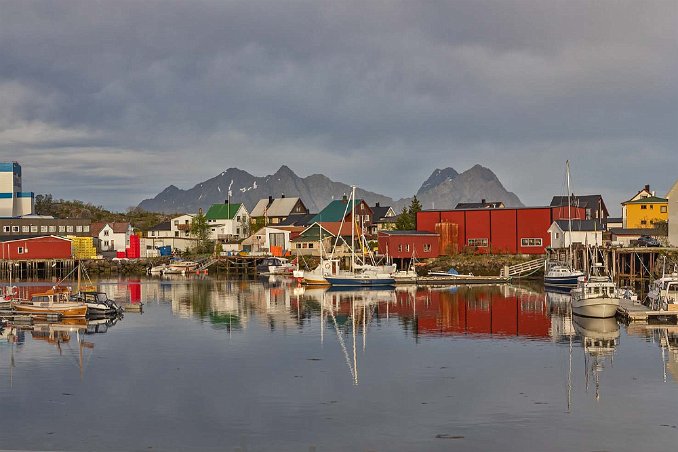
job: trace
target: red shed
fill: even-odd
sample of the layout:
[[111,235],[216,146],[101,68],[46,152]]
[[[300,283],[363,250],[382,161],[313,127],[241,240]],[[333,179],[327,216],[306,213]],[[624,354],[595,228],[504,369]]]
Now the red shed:
[[379,231],[378,236],[378,244],[379,254],[386,255],[392,258],[399,259],[408,259],[414,256],[418,259],[439,257],[439,234],[434,232],[426,231]]
[[69,259],[72,257],[71,240],[55,236],[43,236],[41,237],[34,237],[10,240],[1,243],[2,248],[1,259],[16,260],[55,259]]
[[[455,225],[457,236],[457,247],[440,246],[441,255],[470,248],[479,253],[543,254],[550,243],[550,237],[548,230],[554,220],[567,217],[567,210],[557,207],[497,208],[490,209],[484,208],[429,211],[421,211],[417,213],[417,230],[422,231],[442,230],[441,224]],[[572,207],[570,211],[572,218],[583,218],[585,212],[583,208]]]

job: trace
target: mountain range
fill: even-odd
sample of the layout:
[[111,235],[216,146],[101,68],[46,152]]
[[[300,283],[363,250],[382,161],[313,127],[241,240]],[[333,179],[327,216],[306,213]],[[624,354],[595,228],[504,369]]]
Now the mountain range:
[[[199,208],[205,210],[215,203],[224,203],[229,196],[232,203],[244,203],[249,211],[261,199],[271,196],[275,198],[284,195],[288,197],[300,197],[311,213],[318,212],[333,200],[351,192],[351,186],[340,182],[336,182],[321,174],[315,174],[303,178],[298,176],[289,167],[282,165],[275,174],[261,177],[254,176],[247,172],[236,168],[231,168],[208,180],[198,183],[192,188],[186,190],[170,185],[153,198],[144,200],[137,206],[145,211],[170,213],[197,212]],[[519,198],[513,193],[506,190],[497,177],[491,170],[480,165],[476,165],[460,174],[452,168],[436,169],[421,186],[416,194],[424,209],[445,209],[454,208],[458,202],[502,201],[508,207],[519,207],[523,205]],[[412,198],[393,199],[387,196],[357,188],[355,197],[365,199],[370,206],[378,202],[383,206],[392,206],[397,213],[410,204]]]

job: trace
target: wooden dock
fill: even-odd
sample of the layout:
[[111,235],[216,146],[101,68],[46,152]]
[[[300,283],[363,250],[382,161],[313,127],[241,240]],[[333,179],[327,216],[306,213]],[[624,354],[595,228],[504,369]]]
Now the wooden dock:
[[674,322],[678,321],[678,311],[658,311],[650,309],[639,302],[635,302],[625,299],[621,299],[617,312],[619,316],[628,321],[633,322],[648,322],[650,319],[660,321],[664,321],[668,320]]

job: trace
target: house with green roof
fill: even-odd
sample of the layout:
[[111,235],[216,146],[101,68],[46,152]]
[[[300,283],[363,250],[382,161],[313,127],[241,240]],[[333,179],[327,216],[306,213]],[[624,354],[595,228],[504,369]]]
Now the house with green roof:
[[668,199],[657,197],[653,191],[651,191],[649,185],[645,185],[645,187],[629,200],[622,203],[623,226],[625,229],[646,228],[653,228],[660,223],[666,223],[668,220]]
[[231,203],[227,202],[223,204],[213,204],[208,210],[205,215],[210,229],[210,240],[222,240],[226,241],[243,239],[249,235],[250,215],[243,203]]
[[[352,216],[352,202],[351,204],[345,196],[341,199],[332,201],[311,220],[311,223],[326,223],[335,222],[340,223],[342,220],[350,224]],[[355,204],[356,225],[362,228],[366,231],[369,231],[373,221],[374,212],[363,199],[356,199]]]

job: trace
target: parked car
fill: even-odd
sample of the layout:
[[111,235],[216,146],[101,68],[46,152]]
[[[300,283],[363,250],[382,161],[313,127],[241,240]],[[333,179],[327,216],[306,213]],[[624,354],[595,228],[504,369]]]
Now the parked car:
[[657,240],[649,236],[645,235],[638,237],[637,244],[637,246],[644,247],[660,247],[661,243]]

